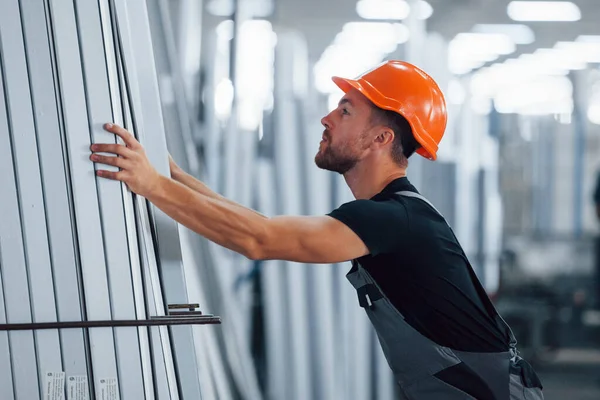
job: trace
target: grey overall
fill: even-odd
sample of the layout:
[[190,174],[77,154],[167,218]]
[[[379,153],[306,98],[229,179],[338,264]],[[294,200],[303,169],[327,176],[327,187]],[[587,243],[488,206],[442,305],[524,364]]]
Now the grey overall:
[[[458,351],[437,344],[418,332],[404,320],[403,316],[392,304],[366,269],[354,260],[352,270],[348,273],[347,278],[357,291],[360,305],[364,308],[375,329],[386,358],[400,387],[402,398],[412,400],[462,400],[476,398],[459,388],[477,388],[476,390],[466,389],[470,393],[477,392],[477,400],[538,400],[543,399],[540,382],[530,365],[517,354],[516,341],[509,327],[498,314],[475,275],[473,268],[469,265],[470,274],[487,311],[497,321],[498,325],[506,335],[509,351],[497,353],[479,353]],[[401,191],[398,195],[417,198],[425,202],[438,212],[422,195],[408,191]],[[458,369],[468,374],[453,373]]]

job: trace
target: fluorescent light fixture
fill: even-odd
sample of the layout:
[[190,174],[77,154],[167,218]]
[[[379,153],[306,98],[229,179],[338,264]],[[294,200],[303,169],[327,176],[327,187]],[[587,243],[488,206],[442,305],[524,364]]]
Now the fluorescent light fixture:
[[600,43],[600,36],[598,35],[581,35],[576,38],[576,42],[589,43]]
[[416,4],[415,6],[416,18],[420,20],[425,20],[431,17],[433,13],[433,8],[427,1],[423,0],[419,0]]
[[356,5],[356,11],[360,18],[378,20],[401,20],[407,18],[410,12],[410,6],[407,1],[403,0],[359,0]]
[[570,58],[568,54],[563,51],[555,49],[550,49],[542,48],[536,50],[532,55],[539,58],[541,64],[546,64],[555,66],[562,69],[575,70],[582,70],[587,67],[586,62],[579,59]]
[[503,34],[509,37],[515,44],[521,45],[532,44],[535,40],[535,35],[533,31],[529,26],[522,24],[477,24],[472,28],[472,32],[476,33],[493,34]]
[[459,33],[454,40],[469,48],[473,53],[484,54],[491,54],[505,55],[513,53],[515,50],[515,45],[510,38],[510,37],[504,34],[494,34],[472,33]]
[[407,26],[399,23],[369,22],[350,22],[345,24],[341,32],[337,34],[334,40],[334,44],[354,48],[365,48],[371,51],[375,49],[388,53],[395,51],[398,44],[404,43],[408,40],[410,32]]
[[554,47],[554,49],[562,53],[566,59],[578,61],[583,64],[588,63],[600,63],[600,42],[595,43],[593,42],[557,42]]
[[581,19],[581,13],[579,7],[572,2],[564,1],[511,1],[507,7],[507,14],[512,20],[519,21],[577,21]]
[[565,76],[546,76],[527,69],[523,61],[517,59],[510,63],[495,64],[491,67],[483,69],[475,73],[471,81],[471,93],[473,98],[482,99],[482,98],[493,99],[497,111],[501,113],[516,113],[524,115],[546,115],[550,114],[565,115],[571,113],[573,108],[573,88],[570,80]]
[[481,67],[487,62],[491,62],[497,59],[501,55],[506,55],[515,51],[515,45],[507,35],[501,34],[473,33],[460,33],[450,42],[448,50],[449,64],[450,71],[456,74],[464,74]]

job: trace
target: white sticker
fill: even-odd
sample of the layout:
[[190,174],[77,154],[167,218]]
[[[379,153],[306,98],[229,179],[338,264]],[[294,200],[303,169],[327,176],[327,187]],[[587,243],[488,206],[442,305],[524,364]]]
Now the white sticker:
[[116,376],[112,378],[103,378],[99,379],[97,387],[97,400],[120,400],[117,380]]
[[44,400],[64,400],[64,396],[65,372],[47,372],[45,376],[45,387]]
[[87,376],[83,375],[79,376],[70,376],[67,381],[67,400],[89,400],[89,394],[88,381]]

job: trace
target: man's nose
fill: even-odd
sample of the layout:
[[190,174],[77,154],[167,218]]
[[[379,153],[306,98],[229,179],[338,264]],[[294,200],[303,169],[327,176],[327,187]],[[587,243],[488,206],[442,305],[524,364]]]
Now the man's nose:
[[321,119],[321,123],[327,130],[331,129],[331,122],[329,118],[330,114],[329,114],[325,116]]

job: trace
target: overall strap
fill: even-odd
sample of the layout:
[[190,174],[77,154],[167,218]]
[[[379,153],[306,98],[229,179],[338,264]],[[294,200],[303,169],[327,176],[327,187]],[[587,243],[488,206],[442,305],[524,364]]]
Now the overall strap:
[[408,191],[400,191],[395,194],[406,197],[416,198],[426,203],[438,214],[444,219],[459,247],[462,255],[468,265],[469,271],[476,289],[479,294],[484,305],[490,316],[496,319],[497,323],[506,330],[510,342],[509,344],[512,349],[516,346],[516,339],[511,329],[501,316],[499,314],[489,298],[485,290],[481,284],[474,270],[451,227],[443,216],[431,202],[419,193]]

